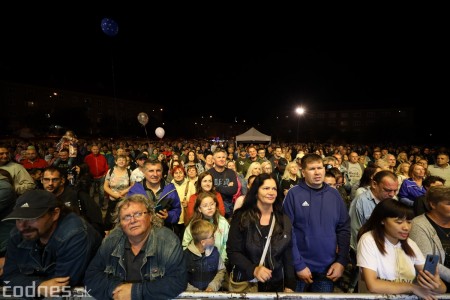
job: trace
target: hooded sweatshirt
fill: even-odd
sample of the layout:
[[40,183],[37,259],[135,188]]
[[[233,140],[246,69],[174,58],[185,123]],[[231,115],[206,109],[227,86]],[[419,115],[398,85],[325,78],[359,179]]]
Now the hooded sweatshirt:
[[296,272],[303,270],[305,267],[309,267],[311,272],[326,273],[328,269],[335,261],[347,266],[350,241],[350,220],[348,212],[344,202],[337,190],[325,184],[319,189],[310,188],[303,179],[300,183],[289,190],[284,200],[283,205],[284,210],[290,219],[293,225],[292,245],[294,267]]

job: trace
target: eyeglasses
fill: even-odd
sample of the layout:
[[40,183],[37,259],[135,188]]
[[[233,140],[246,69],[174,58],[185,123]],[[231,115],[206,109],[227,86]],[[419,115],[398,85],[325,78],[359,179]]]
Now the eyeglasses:
[[51,182],[55,182],[55,183],[60,181],[62,179],[60,178],[43,178],[43,180],[42,178],[43,182],[47,183]]
[[204,239],[205,240],[212,239],[216,238],[214,236],[214,234],[209,237]]
[[213,203],[202,205],[200,205],[201,208],[205,208],[206,210],[206,208],[215,207],[216,205],[216,204],[214,201]]
[[133,219],[138,220],[142,218],[144,214],[148,214],[148,212],[136,212],[131,215],[126,215],[121,218],[122,221],[126,222],[130,222],[132,218],[135,218]]

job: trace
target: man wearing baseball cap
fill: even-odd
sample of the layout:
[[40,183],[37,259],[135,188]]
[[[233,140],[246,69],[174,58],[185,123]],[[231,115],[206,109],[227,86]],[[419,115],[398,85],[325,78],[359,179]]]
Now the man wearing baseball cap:
[[145,153],[141,153],[137,155],[136,159],[136,163],[137,167],[132,171],[131,176],[131,180],[135,182],[140,182],[145,178],[144,173],[145,169],[144,164],[148,157]]
[[43,190],[32,190],[26,192],[18,198],[12,212],[1,221],[15,220],[17,226],[11,232],[7,247],[3,279],[11,289],[19,286],[29,294],[30,288],[34,297],[44,297],[55,296],[67,291],[72,287],[81,284],[88,264],[102,241],[98,232],[83,219],[71,211],[70,208],[59,202],[54,194]]

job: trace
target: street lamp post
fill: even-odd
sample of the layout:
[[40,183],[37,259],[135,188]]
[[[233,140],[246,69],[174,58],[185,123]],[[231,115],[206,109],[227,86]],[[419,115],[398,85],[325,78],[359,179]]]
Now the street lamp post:
[[298,120],[297,125],[297,134],[296,141],[298,144],[299,138],[299,130],[300,116],[304,114],[305,113],[305,109],[302,107],[297,107],[295,111],[297,115]]

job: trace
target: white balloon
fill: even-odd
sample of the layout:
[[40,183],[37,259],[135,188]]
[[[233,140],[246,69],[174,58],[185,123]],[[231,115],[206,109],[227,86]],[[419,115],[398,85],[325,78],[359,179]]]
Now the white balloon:
[[157,127],[159,128],[156,128],[155,133],[157,137],[162,139],[163,138],[165,134],[165,130],[161,127]]

